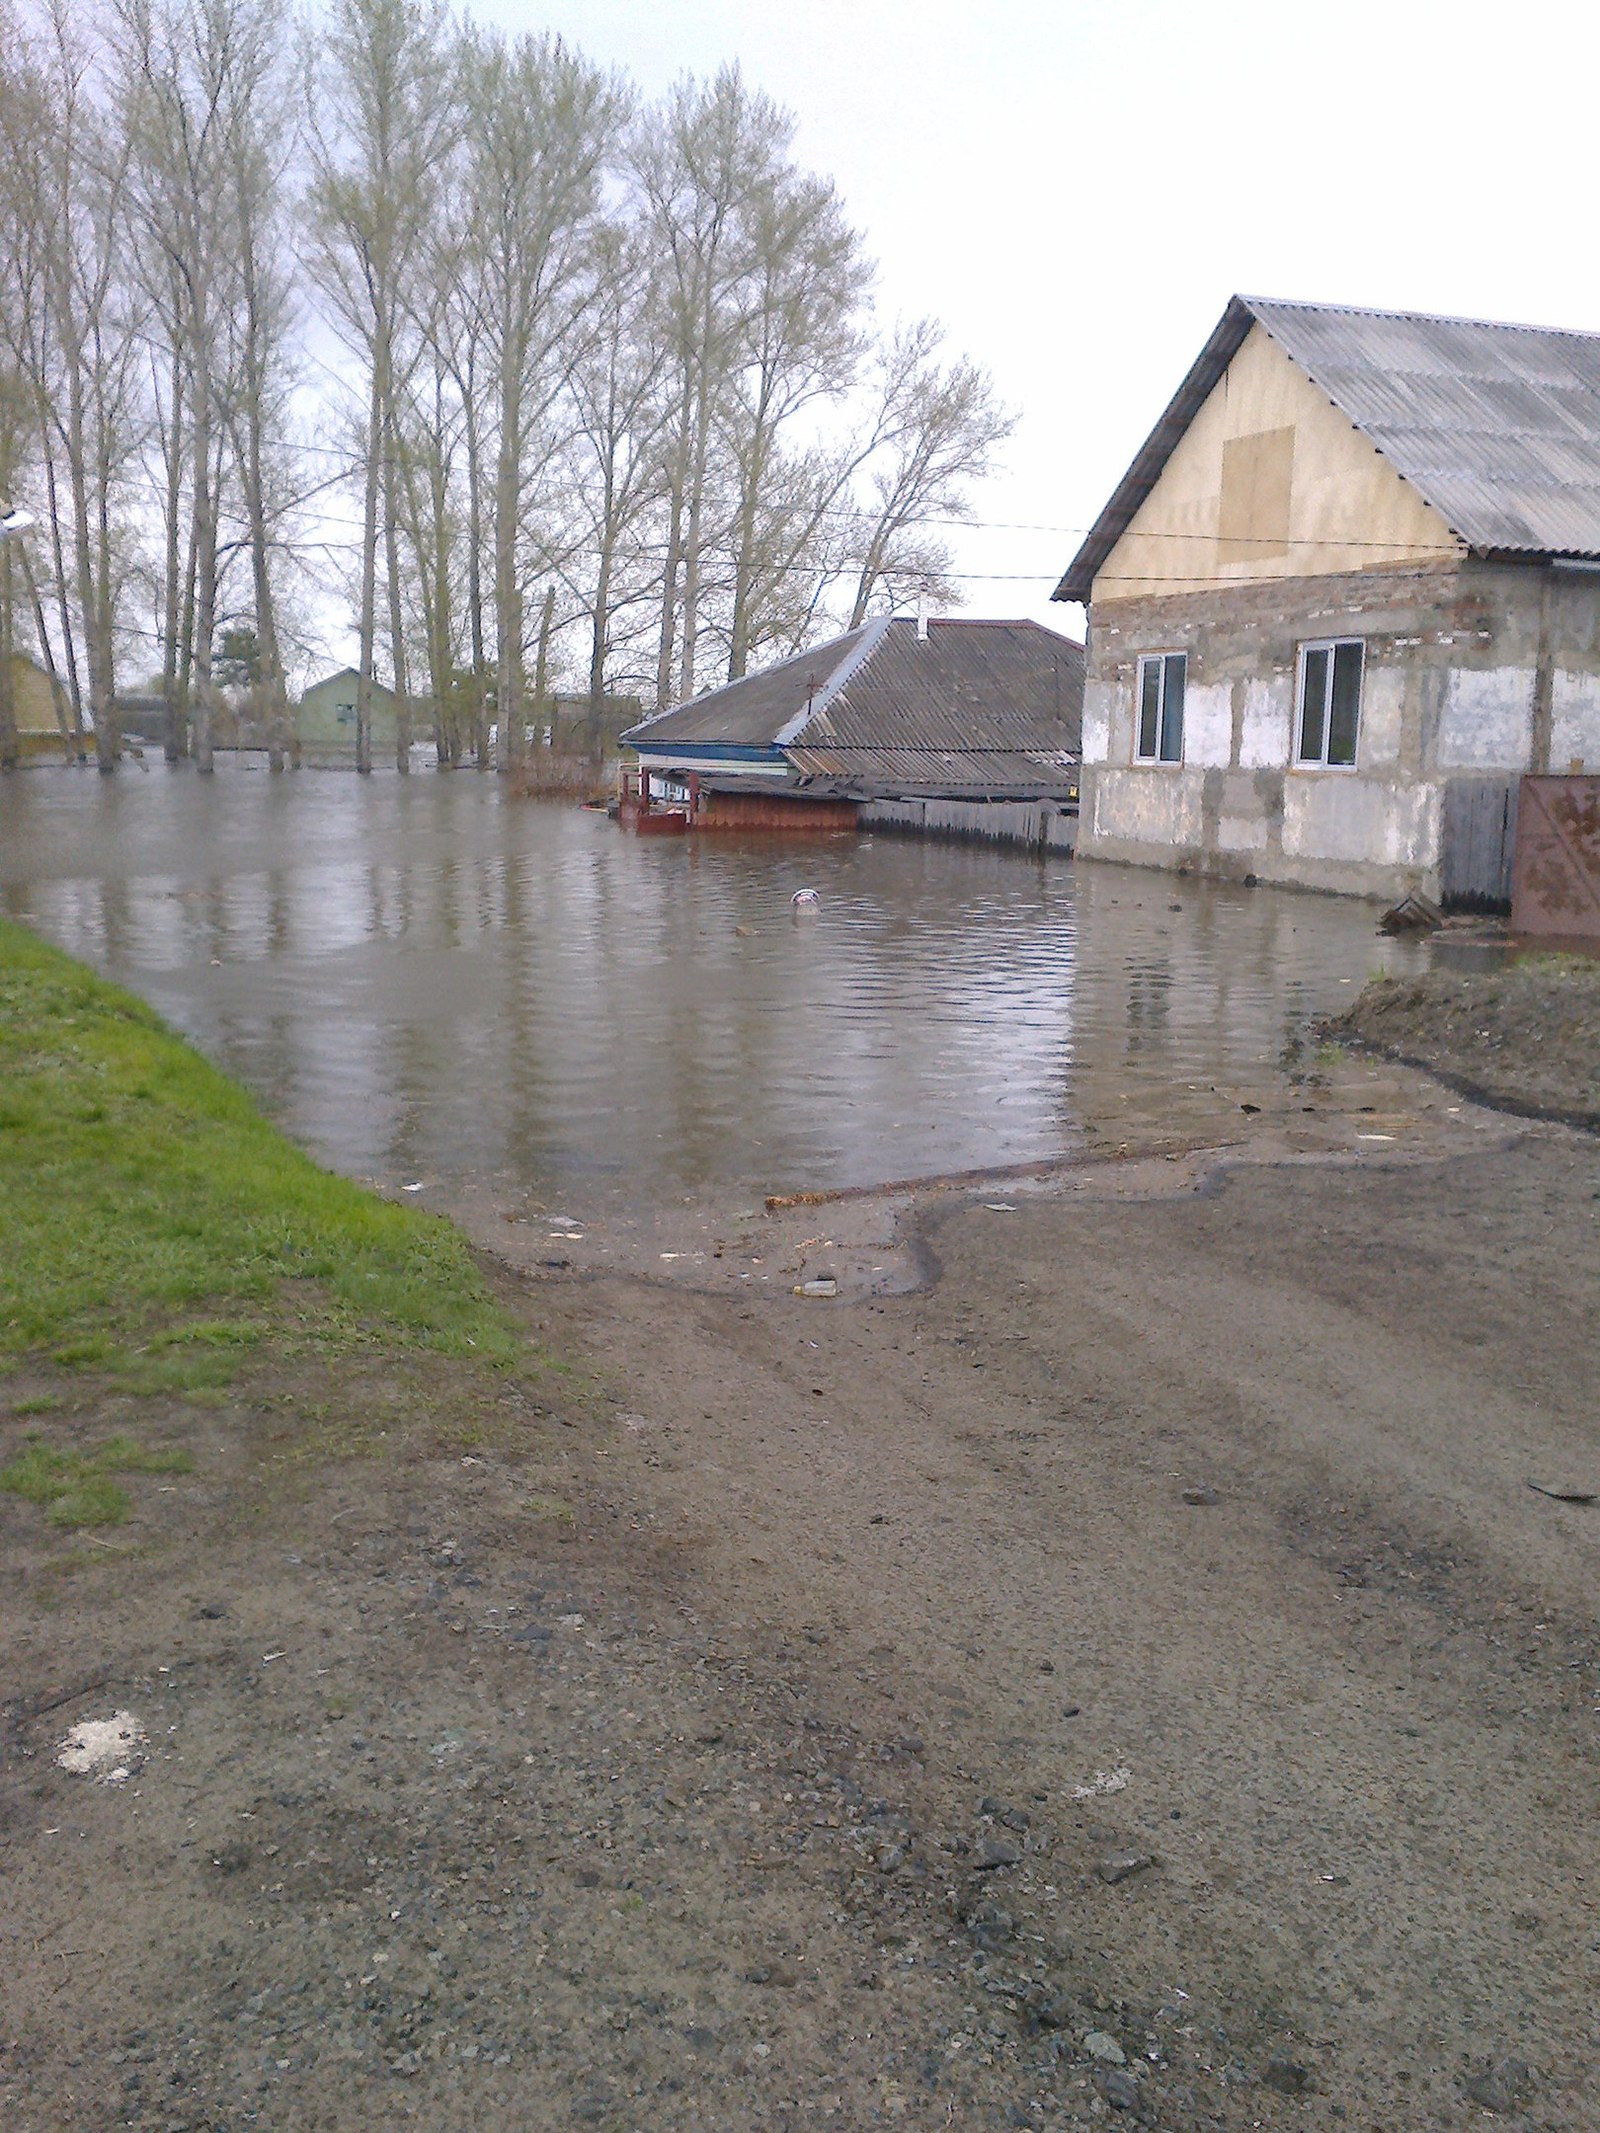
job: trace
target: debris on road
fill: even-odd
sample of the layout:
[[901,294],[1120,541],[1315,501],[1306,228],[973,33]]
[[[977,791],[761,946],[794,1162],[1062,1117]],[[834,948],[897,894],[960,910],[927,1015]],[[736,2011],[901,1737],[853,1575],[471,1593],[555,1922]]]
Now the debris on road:
[[1532,1490],[1555,1501],[1581,1505],[1591,1505],[1600,1500],[1600,1491],[1583,1489],[1565,1485],[1553,1485],[1530,1479],[1526,1485]]
[[1073,1787],[1069,1796],[1075,1800],[1086,1800],[1117,1793],[1125,1789],[1130,1782],[1132,1773],[1128,1768],[1119,1766],[1107,1772],[1098,1773],[1086,1783]]
[[138,1769],[144,1760],[145,1727],[134,1714],[124,1709],[103,1720],[86,1720],[73,1727],[59,1744],[56,1760],[59,1767],[71,1774],[84,1775],[103,1783],[122,1783]]

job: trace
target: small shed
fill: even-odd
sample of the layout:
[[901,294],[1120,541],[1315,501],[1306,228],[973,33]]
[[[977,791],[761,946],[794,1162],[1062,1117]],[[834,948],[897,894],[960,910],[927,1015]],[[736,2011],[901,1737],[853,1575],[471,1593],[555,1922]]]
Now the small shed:
[[10,698],[20,757],[25,760],[77,755],[81,751],[70,696],[64,684],[28,654],[12,653],[9,665]]
[[[309,686],[303,693],[295,715],[296,732],[304,761],[354,761],[357,747],[357,695],[360,677],[354,669],[345,668]],[[374,679],[370,686],[371,747],[374,760],[394,756],[398,728],[398,701],[393,691]]]

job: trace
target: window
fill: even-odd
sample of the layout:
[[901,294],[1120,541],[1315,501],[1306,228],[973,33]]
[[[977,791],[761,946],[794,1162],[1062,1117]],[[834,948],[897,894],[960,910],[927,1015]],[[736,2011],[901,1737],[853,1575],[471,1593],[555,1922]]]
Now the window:
[[1139,693],[1135,759],[1148,762],[1179,763],[1182,759],[1184,697],[1186,674],[1186,653],[1170,653],[1142,657],[1139,662]]
[[1300,650],[1296,762],[1334,767],[1355,767],[1362,683],[1364,646],[1361,640],[1331,640],[1304,644]]

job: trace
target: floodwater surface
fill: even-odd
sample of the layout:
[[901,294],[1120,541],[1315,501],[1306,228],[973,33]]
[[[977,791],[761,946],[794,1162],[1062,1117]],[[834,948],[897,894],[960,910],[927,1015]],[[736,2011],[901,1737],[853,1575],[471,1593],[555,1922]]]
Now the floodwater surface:
[[[1141,1122],[1202,1128],[1247,1101],[1317,1014],[1338,1008],[1375,970],[1416,968],[1423,951],[1376,935],[1373,905],[882,834],[853,839],[634,838],[594,812],[516,799],[483,776],[312,773],[279,778],[231,764],[210,780],[163,766],[114,777],[41,767],[0,788],[0,906],[142,995],[255,1093],[282,1127],[334,1168],[389,1184],[498,1178],[582,1204],[657,1203],[711,1193],[816,1191],[1046,1160],[1115,1146]],[[800,887],[818,891],[814,908],[791,905]]]

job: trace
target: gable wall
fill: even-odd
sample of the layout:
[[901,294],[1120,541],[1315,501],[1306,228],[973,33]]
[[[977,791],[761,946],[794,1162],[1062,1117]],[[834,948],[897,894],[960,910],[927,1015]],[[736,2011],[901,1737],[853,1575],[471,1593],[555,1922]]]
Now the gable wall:
[[1160,478],[1102,567],[1092,587],[1092,604],[1203,590],[1211,586],[1453,560],[1463,551],[1443,519],[1421,498],[1257,324],[1175,448]]

